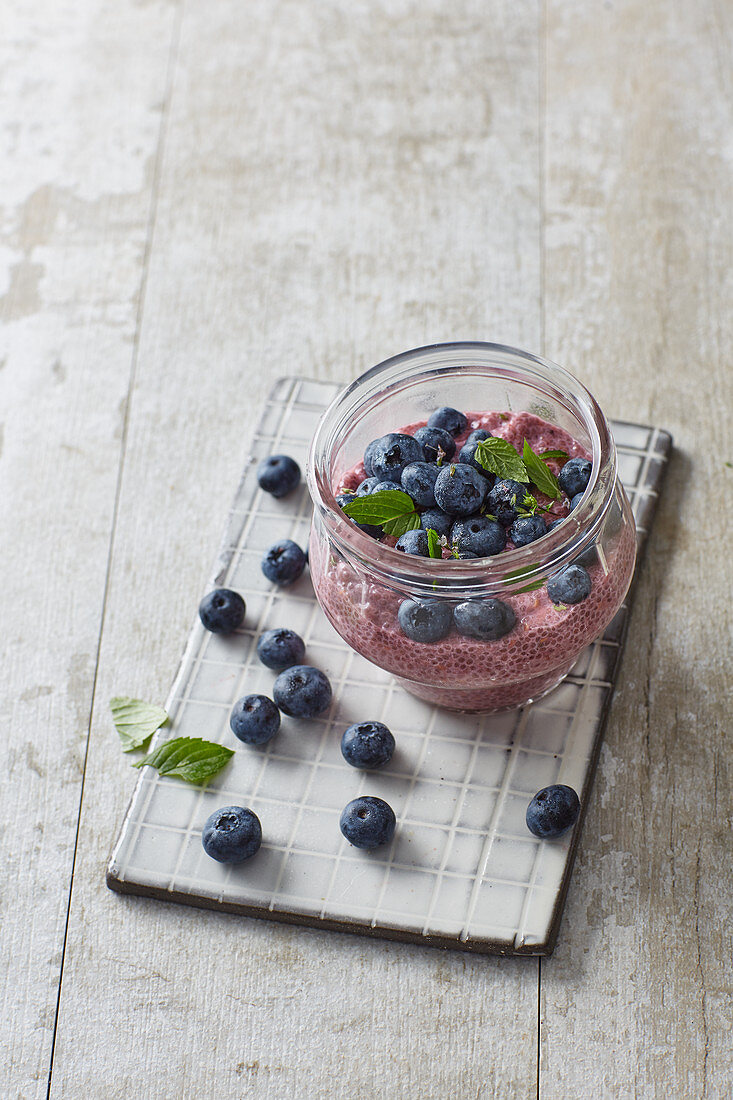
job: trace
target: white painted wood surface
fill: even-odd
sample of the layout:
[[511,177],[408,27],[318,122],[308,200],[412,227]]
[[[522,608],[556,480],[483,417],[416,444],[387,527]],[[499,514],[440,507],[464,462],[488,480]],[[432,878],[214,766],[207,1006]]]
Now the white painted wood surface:
[[[709,482],[730,493],[731,344],[731,6],[656,0],[622,2],[377,0],[371,4],[282,0],[50,4],[6,6],[3,53],[2,398],[3,698],[5,721],[2,857],[2,1095],[32,1097],[54,1097],[442,1097],[726,1097],[730,1090],[730,801],[724,745],[729,710],[731,577],[720,549],[727,514],[723,505],[708,508],[702,535],[695,534]],[[253,409],[277,374],[294,372],[346,381],[388,353],[452,337],[501,340],[548,353],[587,380],[610,415],[652,421],[674,432],[678,448],[642,575],[630,642],[557,951],[549,961],[479,959],[241,920],[109,894],[103,866],[134,782],[106,713],[110,694],[164,697],[209,568],[246,449]]]

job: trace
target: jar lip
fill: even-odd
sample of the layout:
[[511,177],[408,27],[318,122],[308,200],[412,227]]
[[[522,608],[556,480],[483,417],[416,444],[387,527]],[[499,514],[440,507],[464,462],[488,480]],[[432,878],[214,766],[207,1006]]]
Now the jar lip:
[[[437,597],[435,559],[405,554],[375,540],[353,524],[339,509],[331,483],[330,459],[334,444],[341,444],[357,412],[366,412],[377,397],[385,395],[385,377],[397,369],[398,377],[391,379],[390,392],[396,391],[420,373],[417,366],[433,375],[469,368],[485,373],[509,376],[506,371],[520,371],[527,384],[545,382],[560,387],[573,414],[584,423],[591,440],[593,455],[591,478],[579,504],[560,524],[534,543],[486,558],[462,560],[441,559],[439,582],[444,580],[451,593],[514,594],[537,578],[559,570],[595,541],[616,488],[617,473],[615,447],[603,413],[588,389],[564,368],[531,353],[502,344],[468,341],[428,345],[398,354],[370,368],[339,393],[324,412],[314,434],[307,466],[308,489],[336,548],[349,561],[393,587]],[[482,358],[499,358],[499,362],[465,362]]]

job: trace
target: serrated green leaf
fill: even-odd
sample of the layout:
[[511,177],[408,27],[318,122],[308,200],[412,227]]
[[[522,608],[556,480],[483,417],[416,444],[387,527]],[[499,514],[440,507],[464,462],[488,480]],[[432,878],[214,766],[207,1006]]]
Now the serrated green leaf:
[[124,752],[129,752],[144,746],[155,731],[167,722],[168,716],[165,709],[138,699],[120,696],[110,699],[110,709]]
[[420,528],[420,516],[416,511],[409,514],[400,516],[386,522],[382,525],[384,534],[399,537],[408,531]]
[[428,527],[427,533],[429,556],[436,559],[442,559],[442,548],[438,534],[434,529]]
[[499,437],[491,437],[477,443],[474,453],[475,460],[486,469],[503,479],[508,478],[519,482],[526,483],[530,480],[523,461],[513,446],[507,441]]
[[[510,572],[504,576],[502,583],[507,586],[512,586],[517,583],[534,572],[534,567],[530,565],[521,567]],[[545,582],[545,578],[538,578],[513,592],[512,595],[516,595],[535,590],[541,588]]]
[[381,490],[375,493],[357,498],[343,506],[343,512],[357,522],[381,526],[386,534],[399,535],[418,527],[420,522],[413,500],[402,490],[395,488],[395,490]]
[[569,454],[563,450],[557,449],[555,450],[548,450],[540,453],[539,457],[544,460],[552,460],[564,462],[569,459]]
[[221,745],[198,738],[187,738],[181,737],[165,742],[141,760],[134,763],[133,767],[139,768],[151,766],[157,769],[160,775],[168,775],[180,778],[195,784],[202,784],[221,770],[233,754],[233,750]]
[[543,493],[553,499],[559,499],[561,494],[557,479],[540,457],[535,454],[526,438],[524,441],[522,458],[531,482]]

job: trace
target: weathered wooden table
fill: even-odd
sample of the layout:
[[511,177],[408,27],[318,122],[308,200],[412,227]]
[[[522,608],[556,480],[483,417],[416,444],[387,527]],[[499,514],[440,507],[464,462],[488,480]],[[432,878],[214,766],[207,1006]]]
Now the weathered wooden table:
[[[730,1093],[730,799],[724,754],[731,693],[730,567],[731,411],[731,4],[708,1],[375,0],[371,3],[295,0],[9,2],[2,36],[3,240],[0,502],[3,557],[2,1048],[3,1097],[345,1097],[727,1097]],[[108,718],[111,694],[164,698],[213,556],[258,403],[278,374],[348,380],[391,352],[449,338],[497,340],[547,354],[588,383],[609,415],[671,429],[677,445],[642,574],[624,663],[556,954],[548,960],[474,957],[292,928],[110,894],[103,869],[135,780]]]

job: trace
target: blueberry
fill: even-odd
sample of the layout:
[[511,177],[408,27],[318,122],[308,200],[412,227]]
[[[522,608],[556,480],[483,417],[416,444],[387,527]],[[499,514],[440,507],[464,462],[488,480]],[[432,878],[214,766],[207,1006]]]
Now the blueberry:
[[521,516],[515,520],[509,529],[508,534],[515,547],[522,547],[535,541],[547,533],[547,527],[543,516],[538,515]]
[[551,839],[559,837],[568,831],[577,821],[580,810],[580,802],[576,791],[567,785],[555,784],[542,789],[531,799],[526,812],[526,823],[529,830],[536,836],[543,839]]
[[396,542],[395,549],[411,555],[429,557],[428,537],[425,531],[421,529],[409,531],[400,536]]
[[297,463],[287,455],[275,455],[265,458],[259,465],[257,471],[257,480],[262,489],[277,498],[283,497],[295,489],[300,482],[301,472]]
[[206,629],[214,633],[230,633],[236,630],[244,620],[246,609],[245,602],[237,592],[224,588],[218,588],[209,593],[204,597],[199,606],[199,614],[201,621]]
[[454,609],[453,616],[456,628],[463,636],[486,641],[497,640],[509,633],[516,624],[516,617],[512,608],[501,600],[490,599],[472,600],[460,604]]
[[454,521],[453,517],[444,512],[440,509],[429,509],[422,513],[420,517],[421,528],[424,530],[433,529],[439,537],[444,535],[448,535],[450,531]]
[[377,483],[373,486],[369,495],[384,491],[401,491],[401,486],[398,479],[398,482],[386,480],[377,480]]
[[226,806],[217,810],[208,817],[202,831],[202,845],[207,855],[221,863],[232,863],[241,862],[252,857],[261,847],[262,831],[259,819],[252,810],[239,806]]
[[360,796],[347,804],[340,816],[340,829],[345,838],[354,846],[361,849],[370,850],[389,842],[394,836],[396,820],[393,810],[384,800],[373,796]]
[[365,449],[363,459],[363,463],[365,471],[368,476],[373,476],[372,459],[376,448],[379,442],[379,439],[375,439],[368,444]]
[[480,556],[476,554],[469,551],[461,551],[457,553],[457,560],[477,559]]
[[414,438],[423,446],[426,462],[448,461],[452,459],[456,450],[456,444],[452,435],[444,429],[426,426],[416,430]]
[[599,562],[597,548],[595,543],[591,543],[588,547],[579,554],[574,560],[572,564],[580,566],[587,570],[591,566]]
[[487,511],[506,527],[510,526],[518,516],[518,512],[516,508],[517,503],[521,504],[525,498],[527,490],[525,486],[512,479],[498,479],[487,496]]
[[265,744],[277,733],[280,726],[280,712],[272,700],[263,695],[252,694],[239,699],[235,704],[230,715],[230,728],[239,740],[249,744]]
[[301,548],[294,542],[288,539],[283,539],[275,543],[268,549],[261,562],[262,571],[267,578],[274,583],[281,585],[289,585],[299,578],[303,573],[306,562],[305,555]]
[[345,504],[351,503],[352,501],[356,499],[356,494],[349,492],[344,492],[336,495],[336,501],[341,508],[343,508]]
[[432,413],[428,420],[428,427],[442,429],[446,431],[451,435],[455,437],[463,433],[467,426],[467,419],[463,413],[450,407],[441,407]]
[[312,718],[329,708],[332,700],[332,691],[330,683],[325,674],[312,666],[304,665],[296,665],[280,673],[274,683],[273,692],[275,702],[282,712],[292,717]]
[[478,471],[486,479],[490,489],[494,484],[497,476],[480,464],[475,457],[475,452],[479,442],[467,443],[460,449],[458,461],[462,464],[469,465]]
[[581,566],[572,563],[548,579],[547,584],[547,590],[550,600],[556,604],[577,604],[586,599],[590,593],[592,586],[591,578],[586,570]]
[[592,467],[591,462],[580,457],[576,457],[569,460],[564,464],[558,475],[558,481],[562,489],[568,497],[573,497],[579,493],[584,492],[590,480]]
[[485,516],[478,515],[456,521],[452,526],[449,539],[451,545],[456,547],[460,551],[467,551],[478,557],[484,557],[500,553],[505,548],[507,539],[506,531],[503,526]]
[[569,510],[572,511],[579,505],[583,497],[584,493],[583,491],[576,493],[570,500],[569,505]]
[[417,601],[409,599],[402,602],[398,611],[398,619],[401,629],[408,638],[421,643],[431,643],[439,641],[449,633],[452,623],[452,612],[450,606],[444,603],[436,601]]
[[424,462],[416,462],[406,466],[401,475],[401,488],[409,495],[416,505],[422,507],[435,508],[434,485],[440,470],[437,466]]
[[474,429],[467,438],[466,444],[471,444],[479,442],[492,437],[492,433],[484,429]]
[[372,456],[371,465],[375,475],[380,479],[399,483],[402,470],[411,463],[424,461],[424,452],[422,446],[414,437],[401,433],[388,433],[377,442]]
[[357,488],[356,491],[357,496],[361,496],[370,495],[371,493],[379,482],[379,478],[373,476],[369,476],[360,483]]
[[305,645],[301,637],[291,629],[283,628],[276,628],[264,632],[257,641],[257,654],[261,662],[268,668],[281,670],[302,662],[305,652]]
[[364,769],[372,769],[384,766],[391,760],[395,747],[395,740],[391,732],[383,723],[376,721],[368,721],[352,725],[345,730],[341,740],[341,751],[345,761],[354,767]]
[[373,538],[378,539],[382,539],[383,533],[381,526],[364,523],[355,523],[355,525],[362,531]]
[[477,512],[484,500],[488,486],[486,480],[472,467],[459,464],[452,464],[441,469],[435,484],[435,495],[438,506],[444,511],[456,516],[466,516]]
[[553,530],[562,522],[565,517],[559,517],[552,520],[547,523],[547,532]]

